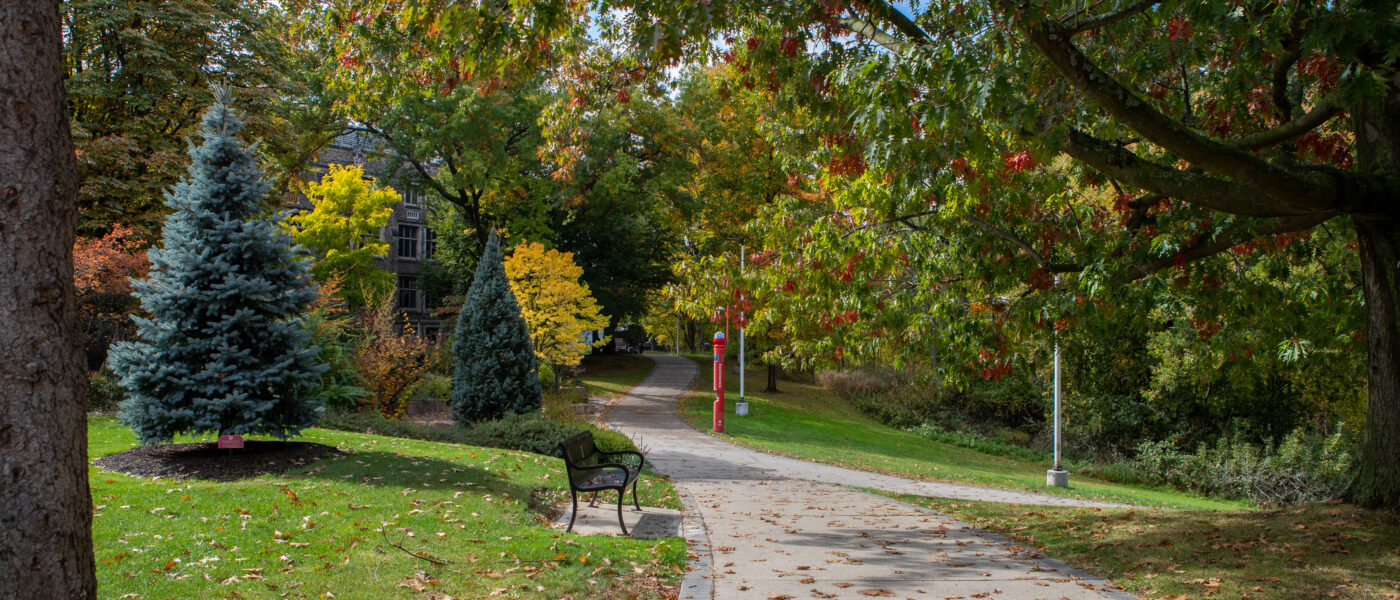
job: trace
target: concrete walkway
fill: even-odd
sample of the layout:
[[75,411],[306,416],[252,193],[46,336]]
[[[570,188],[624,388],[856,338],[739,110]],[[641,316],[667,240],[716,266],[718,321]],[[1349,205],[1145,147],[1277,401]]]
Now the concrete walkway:
[[812,598],[867,599],[874,597],[921,598],[1073,599],[1134,598],[1131,594],[1112,591],[1106,582],[996,536],[919,507],[846,487],[863,487],[925,496],[1044,505],[1110,505],[1054,496],[970,486],[913,481],[761,453],[720,441],[692,428],[674,412],[674,404],[696,378],[696,364],[685,358],[652,354],[656,367],[651,375],[605,414],[608,425],[634,439],[655,467],[672,478],[688,508],[684,531],[694,558],[679,595],[683,599],[703,600]]

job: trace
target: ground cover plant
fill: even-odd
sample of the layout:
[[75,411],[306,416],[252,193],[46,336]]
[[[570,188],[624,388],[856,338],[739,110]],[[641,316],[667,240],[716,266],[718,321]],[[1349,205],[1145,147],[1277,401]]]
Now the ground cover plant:
[[1101,576],[1147,599],[1234,598],[1246,599],[1400,598],[1400,523],[1394,514],[1335,504],[1313,504],[1272,511],[1154,511],[1110,509],[1032,507],[903,496],[897,497],[1002,535]]
[[[675,584],[686,558],[682,539],[645,540],[565,534],[544,526],[538,509],[568,496],[559,459],[527,453],[310,428],[301,439],[337,447],[344,453],[283,474],[229,482],[138,478],[90,467],[90,479],[95,507],[93,520],[99,586],[109,598],[250,598],[294,596],[349,599],[480,597],[557,598],[661,597],[662,586]],[[110,417],[89,418],[90,455],[96,457],[125,450],[137,444],[133,435]],[[644,476],[639,491],[644,505],[675,504],[675,491],[663,481]]]
[[[1071,476],[1072,488],[1065,490],[1044,487],[1045,470],[1051,465],[1012,456],[998,456],[890,428],[860,414],[849,402],[815,385],[784,381],[779,394],[747,392],[750,414],[744,417],[733,416],[733,402],[737,397],[737,377],[726,377],[726,432],[718,437],[747,447],[830,464],[921,479],[981,485],[1058,494],[1146,506],[1239,509],[1247,506],[1241,502],[1206,498],[1165,488],[1112,483],[1081,476]],[[713,398],[711,376],[706,359],[691,357],[702,366],[692,390],[681,402],[677,410],[693,425],[708,433]]]

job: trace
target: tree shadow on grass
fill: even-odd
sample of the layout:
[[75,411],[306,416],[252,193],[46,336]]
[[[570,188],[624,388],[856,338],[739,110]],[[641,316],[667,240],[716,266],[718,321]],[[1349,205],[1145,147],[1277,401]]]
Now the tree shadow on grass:
[[1024,511],[1016,516],[999,515],[992,522],[978,521],[1025,543],[1046,548],[1046,552],[1114,579],[1120,584],[1135,583],[1143,592],[1217,596],[1221,597],[1316,598],[1342,593],[1342,597],[1394,597],[1400,590],[1400,518],[1392,513],[1368,511],[1345,505],[1312,505],[1262,512],[1141,511]]
[[513,463],[501,464],[502,469],[492,470],[487,463],[476,464],[374,450],[360,450],[329,460],[323,460],[310,468],[285,474],[281,478],[288,479],[308,478],[339,482],[353,482],[361,485],[423,489],[450,489],[480,495],[488,494],[519,499],[527,502],[527,508],[539,513],[543,508],[537,505],[540,494],[558,487],[547,485],[525,487],[513,481],[505,468]]

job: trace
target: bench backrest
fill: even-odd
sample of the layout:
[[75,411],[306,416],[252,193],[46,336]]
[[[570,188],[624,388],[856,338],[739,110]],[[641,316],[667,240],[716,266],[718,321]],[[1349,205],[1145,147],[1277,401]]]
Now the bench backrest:
[[572,481],[577,483],[590,479],[597,470],[585,468],[598,462],[598,456],[591,431],[585,431],[559,442],[560,447],[567,465],[571,466],[569,475]]

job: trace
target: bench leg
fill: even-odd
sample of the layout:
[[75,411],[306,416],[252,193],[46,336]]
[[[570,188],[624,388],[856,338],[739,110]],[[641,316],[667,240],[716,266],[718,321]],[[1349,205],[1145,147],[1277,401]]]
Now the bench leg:
[[590,507],[597,507],[597,500],[598,490],[593,490],[592,494],[588,503]]
[[637,492],[636,488],[637,486],[637,482],[635,479],[632,485],[632,493],[634,504],[634,508],[636,511],[640,511],[640,508],[637,497]]
[[572,509],[573,507],[568,527],[566,528],[566,532],[571,532],[577,513],[578,508],[577,505],[577,492],[571,489]]
[[619,489],[619,497],[617,507],[619,522],[623,535],[625,536],[629,535],[623,516],[622,508],[625,496],[625,489]]

